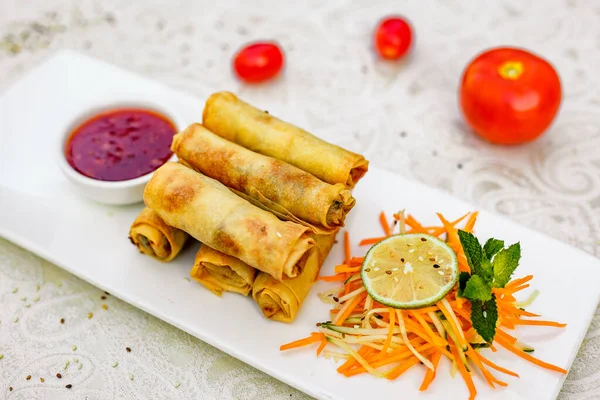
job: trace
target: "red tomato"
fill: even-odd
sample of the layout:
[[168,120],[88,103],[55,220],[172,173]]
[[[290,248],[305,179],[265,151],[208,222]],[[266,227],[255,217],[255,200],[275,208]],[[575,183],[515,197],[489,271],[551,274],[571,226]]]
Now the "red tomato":
[[376,29],[374,39],[376,48],[382,58],[390,60],[398,60],[406,54],[410,48],[412,43],[412,30],[410,24],[404,19],[400,17],[387,17],[380,22]]
[[284,62],[283,52],[277,44],[273,43],[255,43],[243,47],[235,56],[233,63],[233,67],[236,74],[241,80],[251,83],[256,83],[265,81],[270,79],[277,75],[281,70]]
[[504,144],[517,144],[531,141],[543,133],[555,118],[561,102],[561,85],[559,76],[551,64],[538,56],[524,50],[512,48],[494,48],[481,53],[468,65],[463,74],[460,90],[460,103],[464,117],[467,123],[477,134],[493,143]]

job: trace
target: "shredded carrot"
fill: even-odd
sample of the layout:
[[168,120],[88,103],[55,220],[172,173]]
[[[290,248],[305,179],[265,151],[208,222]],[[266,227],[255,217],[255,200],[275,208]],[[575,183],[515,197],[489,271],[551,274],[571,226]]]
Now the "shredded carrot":
[[386,236],[390,236],[391,234],[390,226],[385,215],[383,211],[382,211],[379,216],[379,220],[384,232]]
[[387,237],[388,236],[383,236],[385,237],[380,237],[370,238],[364,239],[359,242],[359,246],[372,245],[377,243],[381,241]]
[[479,352],[479,357],[482,363],[487,365],[491,368],[508,375],[519,378],[519,375],[516,373],[503,367],[499,366],[486,358],[480,353]]
[[342,282],[347,280],[349,276],[343,275],[334,275],[332,276],[320,276],[319,275],[318,280],[329,282],[337,282],[342,281]]
[[556,321],[534,320],[528,320],[518,319],[512,321],[514,325],[526,325],[545,326],[564,328],[567,324],[555,322]]
[[[462,362],[457,362],[458,369],[464,380],[466,384],[469,391],[470,397],[469,395],[469,400],[475,399],[477,392],[473,381],[465,366]],[[459,359],[459,355],[458,350],[456,346],[450,346],[455,359]]]
[[477,220],[478,212],[476,211],[472,213],[467,222],[463,230],[467,232],[472,232],[475,224],[476,218]]
[[347,230],[345,231],[344,232],[344,245],[346,261],[349,261],[351,257],[351,248],[349,236],[349,232]]
[[328,342],[327,339],[323,338],[322,340],[321,338],[321,342],[318,348],[317,347],[316,355],[319,356],[326,346]]
[[442,354],[441,352],[434,352],[431,357],[430,360],[434,367],[433,371],[432,369],[427,369],[424,379],[419,389],[420,391],[424,391],[428,389],[428,388],[431,383],[435,378],[437,370],[437,367],[441,358]]
[[337,273],[355,273],[360,271],[361,267],[349,267],[343,264],[342,265],[338,265],[334,267],[334,272]]
[[300,347],[320,341],[326,337],[323,333],[311,333],[311,336],[283,345],[280,348],[281,351],[295,348]]
[[397,379],[400,375],[409,369],[413,366],[419,363],[419,359],[417,357],[413,356],[408,360],[403,363],[392,369],[385,374],[386,379],[393,380]]
[[507,340],[500,337],[496,339],[499,344],[511,352],[532,363],[544,368],[565,374],[568,372],[564,369],[559,367],[545,362],[540,360],[517,348]]

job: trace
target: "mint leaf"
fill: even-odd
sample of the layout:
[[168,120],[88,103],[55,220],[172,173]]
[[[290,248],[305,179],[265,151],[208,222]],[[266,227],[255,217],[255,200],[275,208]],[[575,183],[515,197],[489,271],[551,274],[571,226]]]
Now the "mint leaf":
[[460,273],[458,281],[459,282],[458,289],[458,296],[460,297],[464,297],[463,292],[466,286],[467,281],[470,279],[471,275],[467,272],[464,271]]
[[484,301],[492,299],[492,294],[491,289],[485,281],[478,275],[473,275],[466,283],[465,290],[464,288],[463,295],[464,297],[472,301],[476,300],[480,300]]
[[467,260],[469,266],[472,274],[477,275],[482,275],[481,266],[481,262],[483,255],[482,249],[480,244],[477,238],[472,234],[468,232],[462,230],[458,230],[458,235]]
[[492,262],[494,275],[492,286],[500,288],[504,287],[510,280],[513,273],[518,266],[521,255],[520,243],[515,243],[507,248],[499,251],[495,256]]
[[489,260],[492,260],[493,257],[496,253],[504,248],[504,242],[505,241],[492,238],[488,239],[483,248],[483,250]]
[[495,296],[493,293],[491,299],[486,301],[476,300],[471,300],[471,321],[474,328],[481,337],[489,343],[493,342],[496,330],[496,326],[498,318],[498,314]]

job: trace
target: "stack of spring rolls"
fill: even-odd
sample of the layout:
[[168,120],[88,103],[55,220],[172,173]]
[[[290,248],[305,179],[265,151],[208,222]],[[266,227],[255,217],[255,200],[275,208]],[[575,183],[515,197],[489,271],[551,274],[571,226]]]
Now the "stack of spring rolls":
[[173,137],[172,149],[180,162],[169,162],[155,171],[144,192],[145,207],[131,226],[130,239],[141,252],[166,262],[175,258],[190,236],[201,243],[190,273],[193,278],[218,296],[227,291],[251,295],[267,318],[284,322],[293,322],[335,240],[336,234],[355,203],[351,190],[367,171],[368,163],[364,157],[324,141],[299,128],[278,119],[242,101],[228,91],[212,94],[204,107],[202,124],[193,124]]

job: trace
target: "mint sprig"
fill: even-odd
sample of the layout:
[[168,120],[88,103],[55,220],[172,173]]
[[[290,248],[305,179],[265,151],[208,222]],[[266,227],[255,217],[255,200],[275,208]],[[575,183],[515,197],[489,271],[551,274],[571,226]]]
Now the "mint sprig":
[[487,241],[483,247],[475,236],[468,232],[459,230],[458,235],[466,257],[471,273],[461,272],[459,280],[458,296],[468,299],[471,304],[471,321],[478,334],[489,343],[493,342],[498,316],[496,300],[491,288],[503,288],[510,280],[519,263],[521,255],[519,242],[504,249],[504,241],[492,238]]

